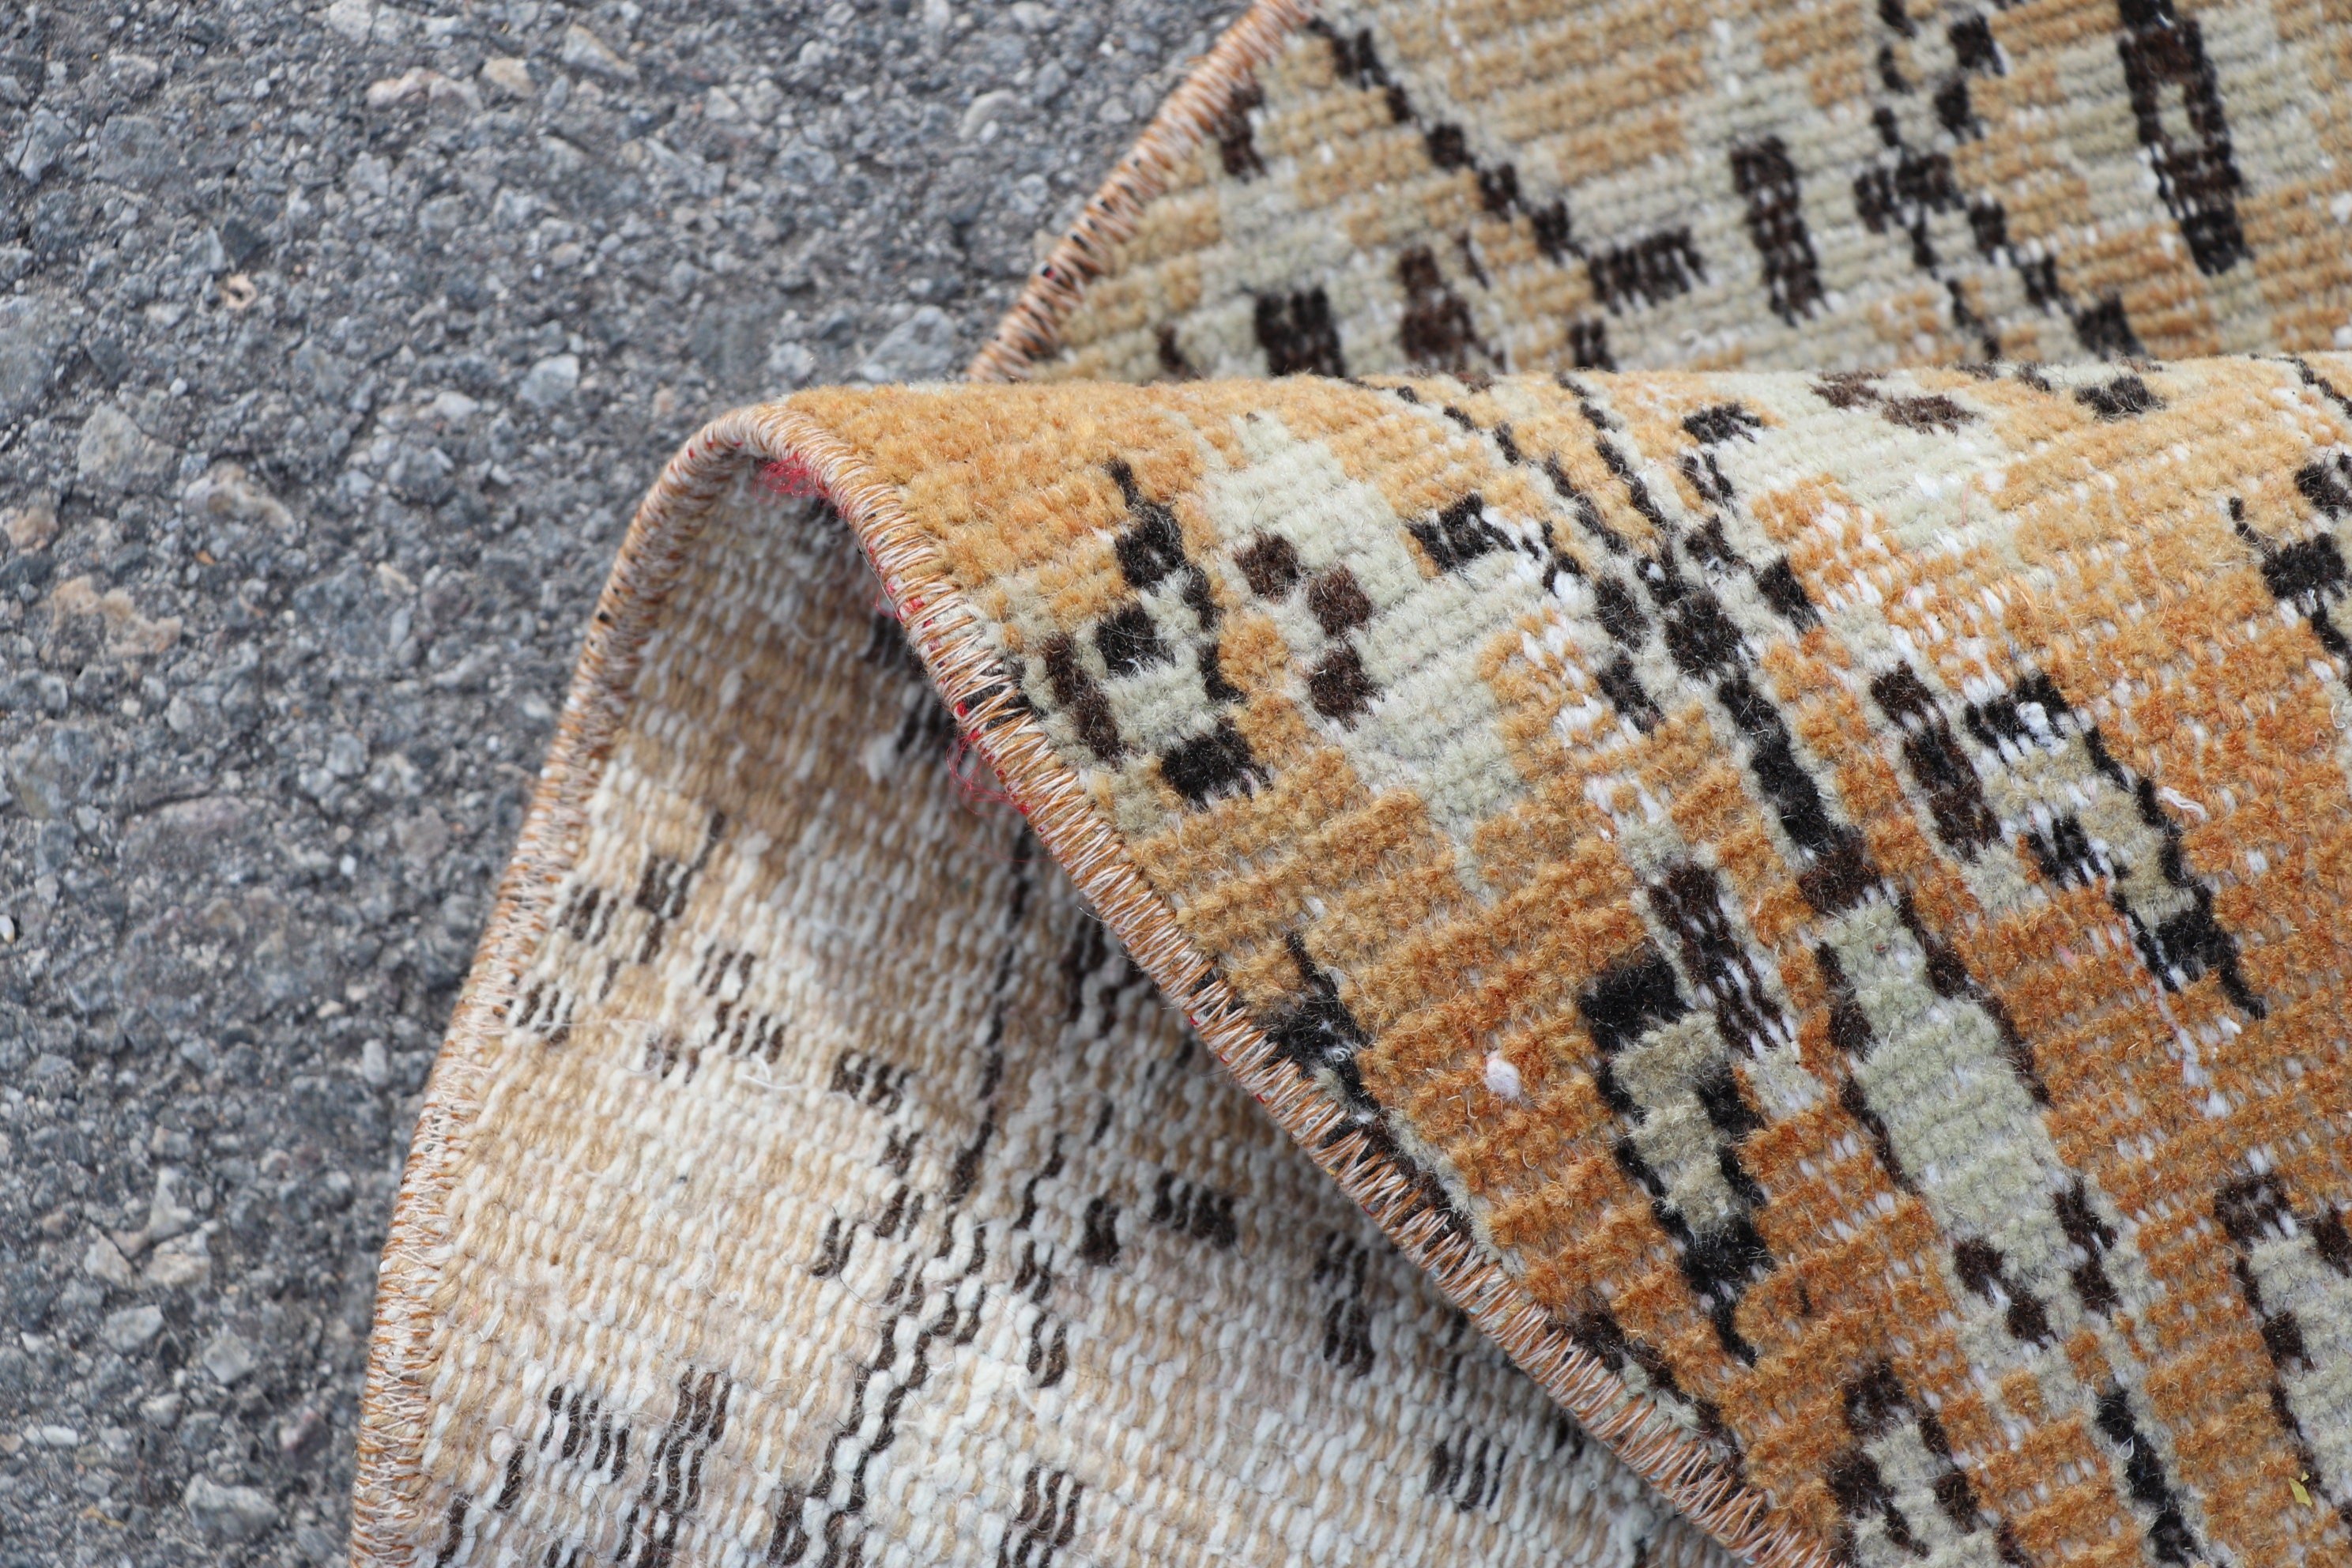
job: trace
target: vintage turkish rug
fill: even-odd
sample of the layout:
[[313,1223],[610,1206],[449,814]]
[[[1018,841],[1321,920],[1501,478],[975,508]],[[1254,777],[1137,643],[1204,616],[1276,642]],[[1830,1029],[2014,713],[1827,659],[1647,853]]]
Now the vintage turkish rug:
[[1334,4],[1254,8],[1171,102],[975,363],[976,376],[1091,384],[815,391],[719,420],[677,456],[645,503],[594,618],[556,744],[426,1102],[385,1259],[353,1518],[361,1563],[1434,1563],[1979,1564],[2352,1563],[2352,1112],[2344,1016],[2352,869],[2352,580],[2351,14],[2325,5],[1706,5]]
[[1547,368],[1870,368],[1910,363],[2203,355],[2352,344],[2352,10],[2341,0],[1265,0],[1233,29],[1122,163],[973,366],[982,377],[1155,379],[1428,369],[1491,374]]

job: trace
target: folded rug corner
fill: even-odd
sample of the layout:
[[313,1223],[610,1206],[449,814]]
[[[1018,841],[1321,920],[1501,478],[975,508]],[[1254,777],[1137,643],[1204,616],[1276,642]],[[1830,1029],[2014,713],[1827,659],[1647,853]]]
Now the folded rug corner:
[[1266,0],[1180,89],[973,367],[996,385],[818,390],[721,418],[672,460],[620,552],[501,900],[430,1089],[385,1260],[353,1528],[356,1558],[382,1563],[1344,1561],[1806,1565],[2316,1563],[2352,1560],[2352,1181],[2343,1014],[2352,859],[2352,150],[2342,6],[1831,4],[1768,16],[1639,6]]

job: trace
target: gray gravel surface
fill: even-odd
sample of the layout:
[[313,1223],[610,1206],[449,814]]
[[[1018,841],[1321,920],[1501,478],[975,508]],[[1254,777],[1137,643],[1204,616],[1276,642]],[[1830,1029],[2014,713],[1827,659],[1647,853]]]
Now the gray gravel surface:
[[290,5],[0,4],[0,1563],[326,1563],[341,1554],[375,1260],[420,1089],[551,729],[583,619],[635,499],[673,446],[712,412],[796,384],[952,374],[1012,297],[1044,233],[1068,217],[1233,0],[891,1]]

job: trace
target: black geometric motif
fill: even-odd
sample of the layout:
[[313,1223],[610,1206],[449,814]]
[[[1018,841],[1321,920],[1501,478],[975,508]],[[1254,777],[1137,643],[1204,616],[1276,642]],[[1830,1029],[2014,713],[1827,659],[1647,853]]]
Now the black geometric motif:
[[1321,1350],[1325,1360],[1360,1377],[1370,1371],[1375,1359],[1369,1330],[1370,1317],[1365,1291],[1369,1257],[1362,1244],[1335,1234],[1326,1237],[1312,1276],[1313,1283],[1332,1292],[1324,1312]]
[[1107,1266],[1117,1261],[1121,1248],[1118,1235],[1118,1205],[1107,1197],[1098,1195],[1089,1201],[1083,1216],[1083,1232],[1078,1252],[1081,1260],[1095,1266]]
[[1433,1445],[1430,1466],[1424,1489],[1425,1495],[1446,1498],[1461,1513],[1491,1507],[1499,1495],[1503,1468],[1510,1454],[1507,1445],[1497,1444],[1483,1435],[1464,1430],[1449,1441],[1443,1439]]
[[1598,578],[1594,585],[1596,617],[1612,640],[1627,647],[1639,647],[1648,636],[1650,624],[1632,593],[1613,575]]
[[1254,143],[1250,114],[1263,104],[1263,92],[1254,79],[1236,86],[1211,132],[1219,148],[1223,173],[1232,177],[1245,179],[1265,174],[1265,165]]
[[1610,371],[1617,367],[1609,348],[1605,321],[1599,319],[1579,319],[1569,323],[1569,344],[1570,360],[1574,368]]
[[1745,224],[1763,265],[1770,304],[1777,314],[1792,324],[1822,298],[1817,259],[1804,218],[1798,174],[1782,140],[1773,135],[1753,144],[1734,148],[1730,154],[1734,188],[1746,201]]
[[1738,403],[1725,403],[1710,405],[1685,416],[1682,422],[1684,429],[1703,445],[1716,445],[1733,440],[1752,440],[1756,431],[1761,428],[1761,422],[1757,416]]
[[1075,1533],[1084,1485],[1061,1469],[1047,1471],[1033,1465],[1024,1478],[1022,1503],[997,1551],[996,1568],[1049,1568],[1056,1552],[1069,1544]]
[[828,1091],[844,1094],[887,1115],[897,1115],[904,1101],[904,1091],[911,1075],[911,1068],[892,1065],[860,1050],[845,1049],[837,1055],[828,1084]]
[[1648,733],[1663,717],[1655,702],[1643,687],[1629,658],[1620,655],[1596,672],[1595,682],[1620,714],[1641,732]]
[[1824,377],[1812,387],[1815,394],[1843,411],[1868,407],[1876,409],[1890,424],[1923,433],[1937,431],[1950,432],[1974,421],[1978,416],[1948,395],[1937,394],[1920,395],[1889,395],[1877,385],[1874,377],[1864,373],[1843,373]]
[[2003,73],[2001,58],[1986,17],[1980,15],[1971,15],[1954,21],[1946,33],[1958,68],[1965,72],[1999,75]]
[[1580,1010],[1602,1057],[1612,1057],[1632,1047],[1643,1034],[1676,1021],[1688,1011],[1675,973],[1662,953],[1646,945],[1633,957],[1607,969],[1580,1002]]
[[1206,732],[1172,746],[1160,757],[1162,777],[1195,809],[1225,795],[1252,792],[1265,776],[1241,732],[1228,721],[1220,720]]
[[1903,752],[1916,782],[1926,795],[1939,837],[1961,859],[1969,860],[1999,837],[1999,824],[1982,795],[1981,783],[1934,696],[1908,665],[1898,665],[1872,680],[1873,698],[1904,732]]
[[1327,636],[1338,637],[1368,623],[1372,614],[1372,605],[1349,568],[1341,564],[1318,574],[1307,586],[1307,605]]
[[1105,617],[1096,627],[1095,641],[1108,671],[1114,676],[1131,675],[1152,666],[1171,662],[1172,658],[1149,613],[1139,605],[1129,605]]
[[[1710,1003],[1723,1041],[1754,1057],[1786,1040],[1790,1033],[1777,1005],[1767,994],[1725,911],[1727,894],[1713,870],[1687,862],[1671,868],[1649,890],[1649,902],[1659,922],[1679,942],[1685,965],[1705,999]],[[1727,1068],[1716,1099],[1701,1089],[1712,1121],[1729,1137],[1742,1136],[1764,1123],[1741,1100]]]
[[2120,1298],[2106,1273],[2103,1260],[2117,1240],[2116,1233],[2100,1217],[2092,1205],[2086,1183],[2078,1176],[2071,1185],[2053,1195],[2053,1209],[2063,1230],[2078,1257],[2070,1273],[2078,1297],[2087,1310],[2110,1315],[2120,1306]]
[[[2346,1237],[2340,1217],[2329,1210],[2307,1225],[2293,1210],[2275,1175],[2266,1172],[2236,1180],[2215,1195],[2214,1214],[2237,1251],[2233,1269],[2245,1301],[2261,1327],[2261,1335],[2273,1368],[2269,1394],[2273,1417],[2284,1430],[2300,1462],[2300,1479],[2325,1500],[2321,1466],[2296,1409],[2289,1381],[2316,1370],[2295,1310],[2264,1298],[2261,1247],[2306,1237],[2321,1258],[2340,1275],[2346,1271],[2339,1251]],[[2352,1522],[2352,1501],[2336,1501],[2336,1513]]]
[[1294,932],[1286,942],[1301,981],[1301,994],[1292,1005],[1265,1022],[1266,1033],[1279,1051],[1305,1073],[1332,1073],[1345,1100],[1362,1112],[1376,1113],[1378,1107],[1363,1086],[1353,1061],[1367,1038],[1338,992],[1337,984],[1314,961],[1301,938]]
[[1260,535],[1236,555],[1236,561],[1253,592],[1267,599],[1281,599],[1296,585],[1303,572],[1294,547],[1287,539],[1273,534]]
[[2184,1565],[2204,1560],[2204,1555],[2189,1528],[2155,1447],[2138,1429],[2126,1391],[2117,1384],[2102,1393],[2096,1405],[2096,1423],[2100,1431],[2123,1457],[2126,1484],[2133,1499],[2153,1514],[2147,1530],[2148,1542],[2160,1562]]
[[1665,647],[1678,667],[1693,678],[1704,678],[1732,667],[1744,652],[1745,643],[1716,596],[1706,588],[1691,587],[1668,606],[1664,635]]
[[1162,322],[1156,330],[1156,357],[1163,378],[1173,381],[1189,381],[1200,379],[1200,372],[1189,360],[1177,336],[1175,324]]
[[1188,566],[1180,528],[1172,512],[1164,504],[1144,497],[1129,466],[1124,459],[1113,458],[1104,468],[1119,490],[1132,521],[1114,541],[1114,552],[1129,587],[1139,593],[1152,588],[1171,574]]
[[2032,1292],[2009,1277],[2005,1257],[1990,1243],[1976,1237],[1958,1240],[1952,1247],[1955,1271],[1965,1289],[1990,1301],[2005,1304],[2004,1322],[2011,1336],[2022,1342],[2038,1347],[2052,1342],[2054,1336],[2045,1306]]
[[625,1562],[633,1542],[636,1551],[631,1568],[667,1568],[674,1556],[679,1528],[698,1508],[705,1457],[724,1435],[732,1383],[715,1371],[706,1372],[698,1384],[691,1368],[680,1375],[677,1405],[650,1458],[645,1483],[621,1530]]
[[2074,317],[2074,328],[2082,346],[2103,360],[2142,358],[2147,351],[2131,325],[2120,299],[2110,295]]
[[1819,616],[1787,558],[1781,556],[1756,572],[1756,583],[1760,595],[1775,612],[1801,631],[1818,624]]
[[[2347,567],[2340,549],[2331,535],[2321,533],[2283,547],[2261,536],[2246,522],[2242,500],[2232,496],[2228,503],[2236,532],[2260,553],[2264,582],[2279,604],[2299,612],[2324,649],[2336,660],[2352,666],[2352,641],[2334,622],[2332,605],[2347,593]],[[2296,473],[2298,488],[2315,507],[2331,517],[2341,511],[2352,511],[2352,463],[2340,457],[2336,461],[2343,480],[2315,461]]]
[[1149,1217],[1151,1224],[1204,1242],[1218,1249],[1232,1249],[1238,1238],[1234,1196],[1184,1180],[1163,1169],[1156,1182]]
[[1355,648],[1344,642],[1325,655],[1307,675],[1307,685],[1310,703],[1320,716],[1343,724],[1350,724],[1367,710],[1375,689]]
[[1304,290],[1257,296],[1254,303],[1255,337],[1266,357],[1269,375],[1315,374],[1339,378],[1347,374],[1336,319],[1325,290],[1320,286]]
[[[2117,0],[2124,30],[2117,43],[2139,140],[2147,151],[2162,198],[2176,219],[2199,269],[2210,276],[2227,271],[2249,254],[2234,201],[2243,181],[2237,170],[2215,70],[2204,48],[2199,20],[2178,16],[2171,0]],[[2176,89],[2188,121],[2189,137],[2177,142],[2164,121],[2165,100]]]
[[2163,409],[2165,403],[2138,374],[2126,373],[2101,384],[2076,389],[2075,399],[2094,411],[2102,421],[2116,421]]
[[1417,368],[1457,372],[1470,369],[1469,351],[1475,350],[1490,363],[1500,363],[1478,334],[1468,303],[1448,285],[1431,249],[1417,246],[1400,254],[1397,279],[1406,296],[1400,328],[1401,342],[1408,361]]
[[2315,508],[2332,520],[2352,515],[2352,457],[2340,452],[2329,458],[2315,459],[2300,468],[2294,476],[2298,490]]
[[1484,498],[1474,492],[1447,506],[1432,520],[1410,521],[1406,529],[1440,572],[1458,571],[1472,561],[1507,544],[1500,531],[1486,521]]
[[1648,1197],[1654,1219],[1675,1242],[1679,1268],[1727,1352],[1752,1363],[1756,1352],[1735,1327],[1735,1311],[1749,1283],[1775,1265],[1746,1210],[1760,1204],[1763,1195],[1738,1161],[1734,1142],[1758,1125],[1727,1066],[1687,1087],[1719,1135],[1716,1152],[1719,1173],[1745,1207],[1699,1231],[1686,1219],[1634,1139],[1635,1132],[1665,1108],[1642,1104],[1621,1085],[1615,1061],[1654,1030],[1673,1025],[1690,1010],[1664,955],[1646,942],[1635,953],[1605,971],[1580,999],[1579,1007],[1596,1048],[1595,1089],[1626,1129],[1612,1147],[1617,1164]]
[[1882,104],[1875,113],[1881,139],[1893,155],[1892,162],[1868,169],[1856,178],[1853,188],[1857,212],[1871,233],[1885,233],[1891,227],[1902,230],[1910,239],[1914,264],[1923,270],[1933,270],[1938,263],[1927,227],[1930,215],[1960,209],[1964,205],[1948,154],[1938,150],[1921,153],[1905,143],[1894,109]]
[[1080,660],[1076,641],[1066,634],[1057,634],[1041,649],[1055,705],[1076,728],[1079,740],[1100,763],[1112,763],[1122,758],[1126,749],[1107,696]]
[[[1927,1488],[1952,1531],[1964,1537],[1982,1531],[1989,1523],[1965,1472],[1957,1463],[1948,1436],[1935,1411],[1913,1398],[1902,1385],[1891,1363],[1881,1359],[1846,1384],[1842,1403],[1853,1445],[1834,1461],[1826,1479],[1843,1518],[1840,1531],[1841,1557],[1847,1562],[1857,1561],[1856,1528],[1866,1520],[1875,1519],[1889,1542],[1908,1554],[1926,1557],[1928,1549],[1898,1508],[1870,1447],[1909,1436],[1921,1452],[1902,1457],[1901,1467],[1908,1471],[1924,1463],[1928,1468]],[[2005,1521],[1993,1521],[1993,1552],[2000,1562],[2023,1568],[2027,1562]]]
[[1620,311],[1634,304],[1654,304],[1685,293],[1706,276],[1705,263],[1696,248],[1689,227],[1677,226],[1588,258],[1588,268],[1594,293],[1611,311]]
[[1307,30],[1323,38],[1332,51],[1335,73],[1362,89],[1384,90],[1392,120],[1402,123],[1411,117],[1410,104],[1402,88],[1392,82],[1378,56],[1370,29],[1360,30],[1351,36],[1340,34],[1323,19],[1316,16],[1307,24]]
[[633,900],[635,908],[652,916],[635,962],[648,963],[658,952],[669,924],[683,913],[695,878],[706,868],[728,826],[725,813],[712,810],[707,821],[703,840],[693,860],[685,863],[660,854],[649,854],[641,872]]

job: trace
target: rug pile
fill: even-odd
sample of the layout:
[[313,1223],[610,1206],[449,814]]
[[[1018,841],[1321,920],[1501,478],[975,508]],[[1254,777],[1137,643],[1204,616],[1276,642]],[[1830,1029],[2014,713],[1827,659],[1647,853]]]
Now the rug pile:
[[447,1564],[1316,1562],[2279,1564],[2352,1560],[2352,1245],[2343,910],[2352,892],[2351,584],[2352,20],[2340,5],[1726,5],[1331,4],[1255,7],[1171,100],[973,366],[992,385],[811,392],[719,421],[677,455],[645,503],[595,616],[557,742],[427,1100],[384,1265],[353,1531],[358,1562]]

